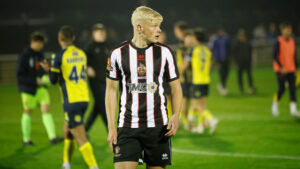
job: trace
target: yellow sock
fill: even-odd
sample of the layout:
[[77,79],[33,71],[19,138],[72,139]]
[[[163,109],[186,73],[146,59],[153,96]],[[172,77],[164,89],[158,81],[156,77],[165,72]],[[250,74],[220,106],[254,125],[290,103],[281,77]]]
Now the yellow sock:
[[275,95],[274,93],[273,100],[275,102],[277,102],[278,101],[278,97],[277,92]]
[[90,143],[88,142],[87,142],[79,148],[80,151],[83,157],[89,168],[98,167],[98,165],[95,158],[93,151],[93,149]]
[[198,117],[198,125],[204,125],[204,122],[205,118],[203,113],[205,112],[199,112]]
[[204,110],[202,114],[205,119],[206,120],[210,120],[214,117],[213,116],[210,111],[206,109],[207,110]]
[[188,113],[188,121],[192,122],[193,120],[194,122],[195,112],[192,108],[191,108],[189,108]]
[[170,119],[172,116],[172,106],[171,101],[167,101],[167,104],[168,116]]
[[64,142],[63,158],[63,162],[70,163],[71,161],[75,146],[75,141],[72,139],[65,139]]

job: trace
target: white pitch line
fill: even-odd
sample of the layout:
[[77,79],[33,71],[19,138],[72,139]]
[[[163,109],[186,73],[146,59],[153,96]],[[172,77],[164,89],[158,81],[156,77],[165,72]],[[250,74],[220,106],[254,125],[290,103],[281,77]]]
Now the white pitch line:
[[300,156],[295,156],[277,155],[270,155],[252,154],[235,153],[221,152],[208,152],[202,151],[188,150],[173,148],[172,151],[177,153],[190,154],[200,155],[213,156],[225,156],[230,157],[247,158],[252,158],[269,159],[279,159],[296,160],[300,160]]

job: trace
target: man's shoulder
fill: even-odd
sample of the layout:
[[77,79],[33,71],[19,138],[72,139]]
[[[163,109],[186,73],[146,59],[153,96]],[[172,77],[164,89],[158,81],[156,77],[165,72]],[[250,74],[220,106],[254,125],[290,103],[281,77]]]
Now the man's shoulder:
[[155,43],[153,44],[162,48],[162,50],[166,50],[172,54],[172,56],[174,52],[168,45],[157,42],[158,43]]
[[115,51],[113,50],[121,48],[129,44],[130,42],[131,41],[127,40],[125,41],[124,41],[120,43],[119,44],[114,46],[111,51]]

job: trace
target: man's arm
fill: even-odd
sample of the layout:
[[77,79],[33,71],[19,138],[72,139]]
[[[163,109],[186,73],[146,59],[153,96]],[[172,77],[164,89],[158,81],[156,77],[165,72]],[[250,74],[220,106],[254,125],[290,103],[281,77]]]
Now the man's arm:
[[60,68],[61,64],[61,60],[62,56],[61,58],[62,53],[58,53],[57,55],[52,55],[52,58],[50,71],[49,73],[50,81],[52,84],[56,84],[59,79],[59,77],[61,70]]
[[119,81],[108,79],[110,78],[106,78],[106,92],[105,99],[106,113],[108,122],[108,126],[109,132],[107,141],[109,142],[109,145],[112,150],[113,150],[113,148],[112,144],[117,144],[117,132],[115,126],[115,118],[117,103],[117,97],[118,91]]
[[27,56],[25,56],[27,55],[23,53],[21,54],[20,54],[18,62],[17,71],[17,78],[20,83],[28,85],[37,85],[37,81],[35,77],[35,76],[28,75],[28,69],[30,69],[29,66],[29,60]]
[[169,83],[171,90],[172,109],[172,111],[173,115],[169,122],[168,126],[168,129],[170,129],[170,131],[164,135],[168,136],[172,136],[176,135],[177,129],[178,131],[179,123],[179,116],[181,108],[182,100],[182,90],[181,86],[180,81],[179,79],[176,80],[172,81]]

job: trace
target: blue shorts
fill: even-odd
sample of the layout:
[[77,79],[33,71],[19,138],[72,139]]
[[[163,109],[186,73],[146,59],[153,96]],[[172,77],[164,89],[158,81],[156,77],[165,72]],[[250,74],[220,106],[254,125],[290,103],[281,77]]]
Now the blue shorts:
[[63,107],[64,107],[65,116],[65,120],[68,122],[68,126],[69,128],[73,128],[79,126],[79,125],[83,125],[83,121],[84,115],[88,107],[88,102],[77,102],[75,103],[64,103]]
[[197,85],[193,84],[192,87],[192,92],[191,97],[197,99],[197,98],[201,98],[209,95],[209,84],[205,84]]

